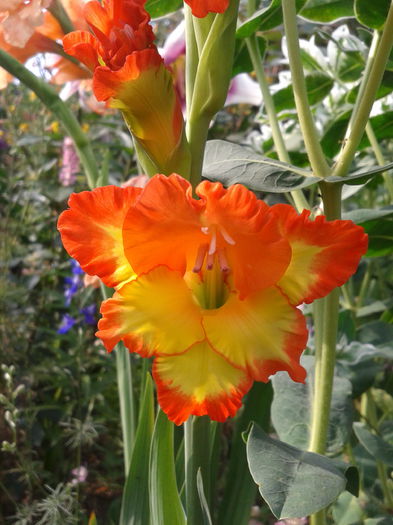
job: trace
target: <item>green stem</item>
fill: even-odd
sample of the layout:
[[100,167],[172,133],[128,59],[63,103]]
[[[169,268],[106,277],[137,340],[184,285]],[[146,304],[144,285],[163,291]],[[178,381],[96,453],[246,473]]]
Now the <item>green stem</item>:
[[197,488],[197,475],[199,468],[201,471],[205,495],[208,497],[210,492],[209,478],[211,445],[210,440],[211,435],[210,430],[210,420],[207,416],[201,417],[196,417],[192,416],[184,423],[185,445],[185,475],[186,505],[187,525],[200,525],[204,523],[202,509]]
[[365,73],[352,116],[344,139],[343,146],[333,171],[333,175],[338,176],[343,176],[347,175],[348,171],[365,130],[376,95],[378,89],[380,85],[393,44],[393,3],[392,1],[381,37],[378,36],[373,39],[374,46],[371,47]]
[[199,57],[195,34],[194,32],[193,17],[190,7],[185,4],[184,7],[185,24],[186,54],[187,55],[185,76],[186,74],[186,94],[187,116],[187,121],[189,117],[189,112],[191,107],[195,81]]
[[[376,136],[373,129],[370,121],[368,121],[366,127],[366,133],[378,163],[380,166],[384,166],[386,163],[384,156],[380,147]],[[385,185],[389,196],[388,203],[393,203],[393,177],[389,173],[385,172],[382,174],[384,181]]]
[[[131,367],[131,361],[129,352],[121,342],[115,347],[117,380],[121,421],[122,432],[125,476],[127,477],[131,460],[136,430],[136,425],[135,404],[133,392],[132,372]],[[101,282],[101,291],[104,299],[108,298],[110,293],[110,289],[106,287]]]
[[[318,301],[316,308],[316,355],[313,402],[309,450],[316,453],[325,454],[328,432],[335,365],[340,289],[336,288],[326,297]],[[322,182],[320,184],[325,214],[328,220],[340,219],[341,213],[341,186]],[[324,509],[311,516],[310,525],[326,525],[326,513]]]
[[59,97],[54,89],[38,78],[14,58],[3,50],[0,49],[0,66],[7,70],[11,74],[17,78],[25,85],[32,90],[48,109],[54,113],[59,121],[62,123],[68,135],[73,139],[77,152],[85,171],[89,187],[92,188],[96,186],[99,177],[99,173],[93,152],[91,148],[90,143],[74,115],[65,103]]
[[56,18],[60,25],[65,35],[66,34],[75,30],[75,28],[67,12],[59,0],[53,0],[49,8],[48,9],[52,15]]
[[298,31],[296,21],[296,5],[295,0],[283,0],[282,5],[285,31],[287,42],[288,55],[293,89],[298,117],[311,167],[315,175],[321,177],[326,177],[330,175],[330,169],[324,156],[309,104],[301,58]]
[[[255,35],[246,39],[248,50],[253,66],[262,94],[264,106],[266,111],[272,133],[273,140],[278,156],[279,160],[290,164],[291,160],[287,151],[279,123],[272,95],[271,95],[263,66],[263,60],[257,42],[257,38]],[[307,200],[301,190],[296,190],[291,192],[296,208],[300,212],[304,209],[310,208]],[[249,5],[249,14],[253,7]],[[254,0],[248,0],[253,4]],[[248,15],[251,16],[252,12]]]
[[360,290],[356,302],[356,309],[359,309],[362,305],[370,284],[371,279],[372,275],[372,261],[368,261],[367,268],[361,284]]

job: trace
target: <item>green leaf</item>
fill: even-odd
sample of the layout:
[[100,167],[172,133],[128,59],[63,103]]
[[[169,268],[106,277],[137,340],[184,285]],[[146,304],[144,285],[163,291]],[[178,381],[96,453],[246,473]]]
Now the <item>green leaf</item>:
[[385,357],[385,353],[369,343],[362,343],[358,341],[353,341],[338,353],[336,367],[336,371],[339,376],[344,377],[351,381],[352,387],[352,397],[357,398],[372,386],[378,373],[384,368],[384,364],[382,360],[377,358]]
[[[378,100],[383,97],[384,97],[393,91],[393,72],[388,70],[387,69],[384,73],[382,80],[374,100]],[[359,86],[357,85],[348,92],[345,98],[346,102],[353,104],[356,102],[356,98],[358,94]]]
[[145,7],[147,11],[153,19],[161,17],[178,10],[183,4],[182,0],[147,0]]
[[[303,449],[307,448],[309,440],[309,430],[311,422],[312,396],[314,377],[314,358],[310,356],[303,356],[302,363],[307,371],[307,378],[305,384],[293,382],[285,372],[278,372],[272,379],[274,395],[271,411],[272,423],[280,439],[293,446]],[[328,452],[335,454],[342,450],[350,435],[353,419],[352,396],[352,390],[350,381],[343,377],[334,376],[333,393],[331,407],[331,413],[328,432]]]
[[[341,147],[349,120],[350,112],[345,112],[332,123],[325,132],[321,140],[321,144],[326,155],[332,158],[338,153]],[[388,111],[384,113],[371,118],[370,122],[377,139],[380,141],[386,139],[391,139],[393,136],[393,111]],[[359,151],[370,146],[367,136],[364,134],[357,150]]]
[[217,523],[224,524],[248,525],[250,518],[250,510],[255,500],[257,489],[249,471],[246,452],[246,446],[242,436],[249,426],[251,421],[255,421],[263,428],[268,428],[270,423],[270,407],[273,393],[271,383],[254,382],[253,386],[245,399],[244,408],[239,417],[236,417],[233,437],[231,443],[231,451],[223,496],[219,509]]
[[199,467],[197,474],[197,488],[200,501],[202,510],[203,520],[203,524],[200,525],[212,525],[212,520],[211,518],[209,509],[204,490],[203,484],[203,480],[200,468]]
[[380,0],[376,1],[364,0],[355,0],[354,5],[355,15],[359,22],[367,27],[378,30],[382,28],[386,20],[390,4],[390,0]]
[[364,522],[364,525],[392,525],[392,518],[390,517],[379,517],[377,518],[366,519]]
[[362,224],[368,221],[378,219],[384,217],[393,216],[393,206],[389,206],[381,209],[359,209],[344,213],[343,215],[343,219],[352,221],[357,224]]
[[377,460],[383,462],[386,466],[393,467],[393,446],[380,437],[374,434],[369,431],[364,423],[360,422],[356,422],[352,425],[356,436],[360,442],[369,453]]
[[[257,30],[262,31],[267,31],[273,29],[283,23],[283,20],[281,4],[281,0],[272,0],[269,6],[261,9],[257,11],[248,19],[239,26],[236,33],[236,38],[245,38],[254,34]],[[296,0],[296,8],[298,12],[303,7],[307,0]]]
[[205,155],[203,177],[214,181],[218,181],[227,186],[237,183],[243,184],[251,190],[280,193],[311,186],[321,179],[313,177],[310,171],[300,168],[269,158],[264,157],[247,147],[221,140],[207,141]]
[[149,493],[148,489],[149,469],[149,458],[150,446],[153,433],[154,421],[154,400],[152,380],[150,374],[147,374],[139,421],[136,433],[135,443],[132,454],[129,471],[125,485],[122,500],[121,513],[119,525],[144,525],[149,522]]
[[353,0],[309,0],[300,12],[300,16],[309,20],[320,22],[331,22],[343,17],[350,17],[354,16],[353,5]]
[[150,457],[150,475],[149,482],[151,522],[155,525],[186,525],[186,521],[184,511],[181,504],[176,482],[173,443],[173,423],[170,422],[164,412],[160,410],[157,415],[153,436]]
[[[245,39],[236,39],[235,43],[234,64],[233,62],[232,76],[245,72],[248,73],[252,72],[254,69],[247,46]],[[266,48],[266,40],[260,37],[257,37],[257,43],[262,57],[264,56]]]
[[271,438],[259,427],[254,424],[248,437],[247,444],[247,453],[251,474],[258,485],[261,494],[276,517],[280,519],[287,518],[298,518],[312,514],[332,503],[346,487],[347,481],[346,477],[331,459],[321,455],[300,450],[287,444]]
[[363,511],[357,499],[351,494],[347,492],[343,492],[338,499],[334,504],[332,510],[335,525],[362,525]]
[[393,217],[390,216],[385,218],[371,221],[363,223],[362,225],[369,237],[369,244],[366,256],[369,257],[374,257],[388,255],[393,253]]
[[[326,97],[330,93],[334,83],[332,78],[322,73],[314,73],[307,75],[305,79],[309,104],[312,106],[318,103]],[[279,112],[285,110],[289,110],[296,109],[296,106],[293,91],[293,86],[290,85],[274,93],[273,98],[276,111]]]

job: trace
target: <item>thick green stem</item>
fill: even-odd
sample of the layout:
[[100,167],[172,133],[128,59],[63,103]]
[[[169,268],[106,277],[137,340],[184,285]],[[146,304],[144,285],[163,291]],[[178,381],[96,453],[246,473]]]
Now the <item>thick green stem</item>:
[[350,121],[343,144],[344,144],[333,171],[333,175],[338,176],[343,176],[347,175],[355,154],[365,130],[376,95],[378,89],[380,85],[393,44],[393,3],[392,1],[380,40],[374,39],[377,45],[371,47],[362,85],[359,91],[358,98],[355,105],[354,112]]
[[[263,66],[262,57],[257,42],[255,34],[246,40],[248,49],[255,73],[262,93],[264,106],[266,111],[272,133],[273,141],[280,161],[291,163],[291,161],[285,145],[284,139],[281,131],[272,95],[271,95]],[[309,209],[309,205],[307,200],[301,190],[295,190],[290,193],[299,212],[305,209]]]
[[11,74],[17,78],[25,85],[32,90],[48,109],[54,113],[59,121],[62,123],[67,133],[73,140],[79,157],[85,171],[89,187],[92,188],[97,185],[99,174],[96,162],[89,141],[86,136],[74,115],[65,103],[59,97],[54,89],[38,78],[20,63],[15,59],[3,50],[0,50],[0,66],[7,70]]
[[[370,121],[368,121],[366,127],[366,133],[376,158],[379,165],[382,166],[386,165],[386,162],[384,156],[380,147],[376,136],[373,129]],[[393,177],[389,173],[385,172],[382,175],[384,180],[385,186],[387,190],[389,196],[388,203],[393,203]]]
[[297,25],[296,20],[296,5],[295,0],[283,0],[282,4],[284,23],[292,82],[295,100],[299,121],[311,167],[315,175],[321,177],[326,177],[330,175],[330,169],[324,156],[309,104],[301,58]]
[[[309,450],[321,454],[325,454],[328,432],[335,363],[340,291],[337,287],[329,295],[318,302],[315,311],[316,348],[314,390]],[[340,219],[341,215],[341,186],[323,182],[320,185],[324,207],[324,211],[328,220]],[[324,525],[326,521],[326,512],[322,510],[311,517],[310,525]]]
[[209,474],[211,445],[210,440],[211,435],[210,428],[210,420],[207,416],[201,417],[197,417],[191,416],[184,425],[185,445],[185,475],[186,505],[187,525],[200,525],[204,523],[203,513],[197,488],[197,475],[199,468],[201,471],[205,495],[208,499],[210,492],[210,478]]
[[56,18],[60,25],[65,35],[66,34],[75,30],[75,28],[67,12],[63,6],[60,0],[53,0],[51,4],[48,9],[52,15]]

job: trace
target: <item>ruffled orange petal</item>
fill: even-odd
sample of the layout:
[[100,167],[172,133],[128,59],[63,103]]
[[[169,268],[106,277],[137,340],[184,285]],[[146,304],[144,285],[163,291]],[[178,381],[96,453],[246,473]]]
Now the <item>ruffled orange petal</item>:
[[163,264],[174,270],[184,273],[187,265],[187,257],[196,258],[199,243],[205,242],[205,235],[201,232],[198,208],[198,202],[192,199],[192,189],[190,183],[181,177],[175,174],[168,177],[161,175],[154,176],[147,184],[136,206],[130,209],[124,221],[123,230],[124,251],[130,262],[137,273],[147,272],[156,266]]
[[[173,355],[183,353],[196,342],[204,339],[204,332],[202,327],[200,311],[180,274],[169,270],[165,267],[161,266],[125,285],[116,292],[113,298],[102,303],[101,312],[103,316],[98,325],[99,330],[96,335],[102,339],[107,350],[111,350],[118,341],[123,340],[126,346],[132,351],[138,351],[142,356],[159,355]],[[142,344],[138,349],[134,348],[135,337]],[[133,339],[130,343],[130,335]]]
[[170,420],[179,425],[188,419],[190,415],[202,416],[207,415],[212,419],[221,422],[235,415],[241,404],[242,399],[252,385],[252,381],[243,370],[233,367],[223,358],[215,352],[205,341],[195,345],[182,355],[156,358],[153,365],[153,375],[157,385],[158,402]]
[[87,31],[74,31],[64,36],[63,41],[63,46],[66,53],[78,59],[92,71],[100,64],[99,61],[99,43],[93,35]]
[[246,370],[253,379],[266,382],[271,374],[281,370],[286,370],[294,381],[302,382],[305,378],[305,371],[299,363],[300,356],[306,345],[308,335],[304,317],[299,310],[292,306],[278,289],[270,288],[260,292],[256,293],[241,301],[236,295],[231,295],[226,303],[217,310],[204,310],[203,315],[203,322],[207,339],[215,350],[235,366]]
[[63,244],[68,253],[79,262],[82,268],[87,274],[99,276],[106,285],[112,287],[118,286],[132,277],[134,273],[124,253],[122,239],[122,229],[124,218],[128,210],[135,202],[142,190],[138,188],[120,188],[113,186],[108,186],[71,195],[68,203],[70,208],[62,213],[59,218],[58,225]]
[[288,242],[281,234],[275,216],[270,213],[270,208],[262,201],[258,200],[252,192],[240,184],[233,185],[226,189],[220,184],[205,181],[198,185],[196,192],[201,198],[205,205],[203,216],[211,231],[216,231],[217,239],[217,251],[224,250],[233,276],[235,287],[240,292],[241,298],[254,291],[268,287],[276,283],[284,273],[289,263],[291,256],[291,250]]
[[140,50],[127,56],[123,67],[113,72],[109,67],[98,67],[95,71],[93,82],[93,89],[98,101],[109,101],[110,107],[120,109],[132,133],[141,144],[155,163],[164,169],[170,161],[181,141],[183,130],[183,119],[180,104],[173,86],[173,82],[171,74],[164,64],[156,48]]
[[309,303],[328,294],[331,290],[345,283],[356,270],[362,255],[366,254],[368,242],[367,237],[362,227],[356,225],[350,221],[338,220],[328,222],[324,216],[317,216],[313,221],[309,219],[310,212],[305,210],[299,215],[290,205],[279,204],[272,207],[272,211],[277,218],[283,235],[290,243],[292,250],[292,257],[290,265],[278,284],[292,304]]
[[184,0],[191,8],[193,15],[200,18],[204,17],[210,12],[219,13],[223,13],[227,9],[229,4],[229,0]]

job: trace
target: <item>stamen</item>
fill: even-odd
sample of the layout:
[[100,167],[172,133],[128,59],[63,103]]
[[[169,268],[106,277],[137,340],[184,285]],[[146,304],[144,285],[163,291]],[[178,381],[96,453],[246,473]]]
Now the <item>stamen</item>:
[[211,255],[215,253],[216,252],[217,244],[217,239],[216,230],[214,229],[212,234],[209,246],[209,255]]
[[214,265],[214,258],[215,254],[213,253],[208,253],[208,255],[206,261],[206,266],[207,270],[212,270]]
[[198,273],[201,271],[203,264],[208,248],[207,244],[204,244],[199,246],[196,258],[192,272]]
[[203,227],[201,227],[201,230],[203,234],[208,235],[209,233],[209,227],[207,226]]
[[124,34],[131,40],[133,40],[134,36],[134,31],[132,28],[129,24],[125,24],[123,28]]
[[220,226],[220,232],[222,236],[227,243],[231,245],[235,245],[236,244],[235,242],[225,229],[224,227]]
[[229,272],[230,268],[226,257],[225,250],[219,250],[218,253],[218,259],[220,268],[222,272]]

